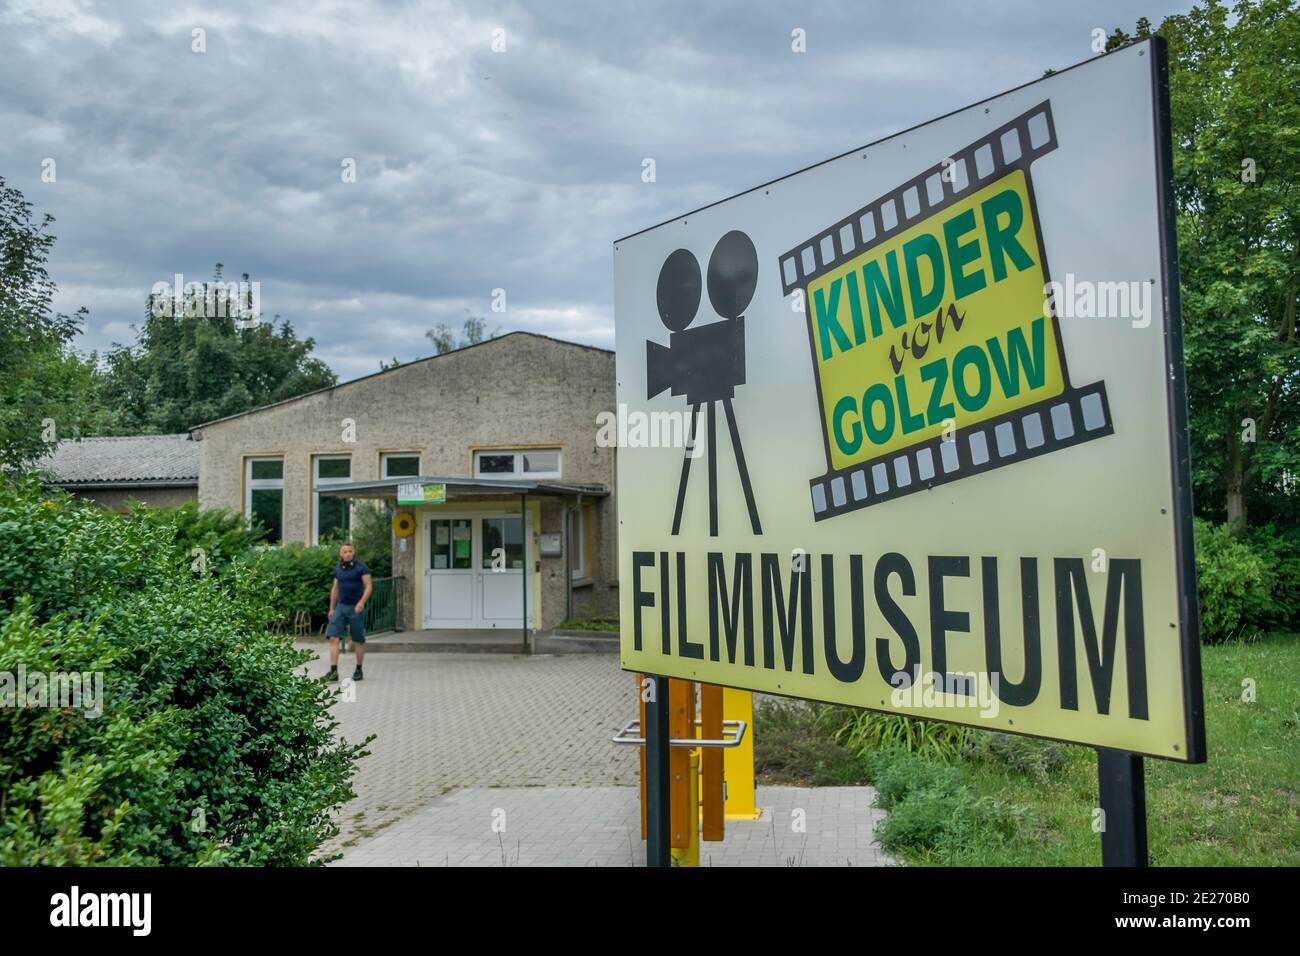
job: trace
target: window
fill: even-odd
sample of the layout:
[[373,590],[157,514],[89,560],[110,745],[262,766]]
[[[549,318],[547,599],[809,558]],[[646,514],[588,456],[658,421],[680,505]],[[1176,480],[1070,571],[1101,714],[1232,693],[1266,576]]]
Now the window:
[[246,458],[244,511],[246,516],[264,528],[263,540],[273,544],[281,543],[283,536],[283,459],[278,457]]
[[523,539],[521,518],[484,518],[482,525],[482,548],[481,565],[483,570],[493,570],[498,557],[497,552],[502,551],[503,566],[510,570],[520,570],[523,566]]
[[413,453],[386,453],[381,456],[381,478],[407,477],[418,477],[420,473],[420,455]]
[[314,482],[313,487],[313,512],[315,516],[315,526],[313,530],[313,544],[318,544],[325,539],[346,537],[350,527],[351,509],[349,501],[344,498],[320,495],[318,488],[349,481],[351,477],[351,457],[345,456],[316,456],[313,461]]
[[557,478],[561,475],[561,455],[559,449],[531,449],[527,450],[499,450],[475,452],[475,476],[500,477]]
[[588,576],[586,536],[587,520],[586,507],[573,509],[569,517],[569,546],[571,571],[573,579],[582,579]]
[[431,524],[430,562],[429,567],[433,570],[469,570],[472,566],[472,519],[433,519]]

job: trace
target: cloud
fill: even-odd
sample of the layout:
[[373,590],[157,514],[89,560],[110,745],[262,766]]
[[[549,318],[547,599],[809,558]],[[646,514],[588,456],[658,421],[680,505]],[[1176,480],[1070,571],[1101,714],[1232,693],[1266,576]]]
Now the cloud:
[[[956,3],[917,9],[909,5],[666,2],[653,4],[461,2],[231,3],[218,12],[199,5],[11,1],[0,13],[0,173],[58,221],[52,267],[62,310],[91,310],[81,347],[103,349],[139,319],[150,287],[179,273],[203,280],[220,260],[229,279],[246,272],[261,283],[263,308],[287,318],[344,379],[429,352],[425,330],[444,322],[458,328],[468,313],[487,317],[489,328],[527,329],[606,347],[613,344],[612,240],[1089,57],[1092,28],[1132,27],[1133,14],[1120,2],[1049,9],[1026,0],[990,11]],[[507,312],[489,311],[496,288],[507,290]],[[805,30],[807,53],[791,51],[791,30]],[[57,182],[41,182],[41,162],[56,160]],[[641,182],[642,161],[655,160],[657,182]],[[205,30],[206,53],[192,52],[195,29]],[[344,161],[355,161],[356,182],[343,182]],[[1144,11],[1154,20],[1188,3]]]

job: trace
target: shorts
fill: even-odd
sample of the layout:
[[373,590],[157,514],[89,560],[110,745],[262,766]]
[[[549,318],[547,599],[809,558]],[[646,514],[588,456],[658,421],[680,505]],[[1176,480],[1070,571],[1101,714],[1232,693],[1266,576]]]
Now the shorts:
[[345,631],[349,631],[353,644],[362,644],[366,642],[364,627],[365,611],[357,612],[354,605],[345,605],[339,604],[335,609],[328,622],[325,633],[327,638],[342,638]]

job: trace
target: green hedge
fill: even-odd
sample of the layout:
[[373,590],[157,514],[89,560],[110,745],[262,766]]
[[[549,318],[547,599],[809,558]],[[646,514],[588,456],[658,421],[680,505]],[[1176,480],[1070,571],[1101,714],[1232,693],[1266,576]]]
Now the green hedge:
[[1205,641],[1216,642],[1236,638],[1270,628],[1294,629],[1300,625],[1300,534],[1294,531],[1280,531],[1271,525],[1252,529],[1241,535],[1235,535],[1228,525],[1216,525],[1198,519],[1195,523],[1196,559],[1202,636]]
[[266,531],[255,521],[251,521],[236,513],[222,509],[200,509],[196,501],[190,501],[178,506],[162,507],[134,503],[129,513],[132,520],[170,529],[175,538],[175,544],[180,553],[190,557],[191,568],[214,574],[221,574],[231,561],[245,554],[263,539]]
[[333,581],[333,570],[339,559],[337,547],[333,545],[305,546],[298,544],[289,544],[280,547],[251,551],[240,557],[236,563],[256,576],[267,589],[278,620],[292,620],[298,612],[306,613],[318,624],[327,616],[329,596]]
[[311,656],[267,630],[274,617],[269,582],[238,561],[220,576],[194,574],[170,527],[75,505],[64,495],[44,499],[33,477],[0,492],[0,672],[103,672],[103,714],[72,707],[2,707],[0,715],[0,865],[305,865],[337,830],[330,811],[353,796],[350,780],[363,746],[339,741],[329,711],[335,693],[303,671]]

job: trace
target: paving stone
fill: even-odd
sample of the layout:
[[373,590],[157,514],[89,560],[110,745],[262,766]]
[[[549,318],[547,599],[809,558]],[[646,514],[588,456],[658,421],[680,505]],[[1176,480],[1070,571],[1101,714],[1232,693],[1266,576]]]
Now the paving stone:
[[[356,701],[336,703],[333,710],[341,735],[352,742],[376,734],[353,782],[357,797],[339,812],[340,834],[325,850],[342,855],[335,866],[470,866],[645,865],[637,792],[639,763],[636,748],[615,746],[609,738],[636,712],[631,680],[611,655],[534,656],[384,653],[367,659],[366,680],[356,686]],[[727,842],[701,846],[701,865],[893,865],[872,841],[872,830],[885,813],[873,808],[872,788],[759,787],[756,800],[763,814],[755,821],[727,821]],[[801,810],[806,833],[793,832],[794,809]]]

